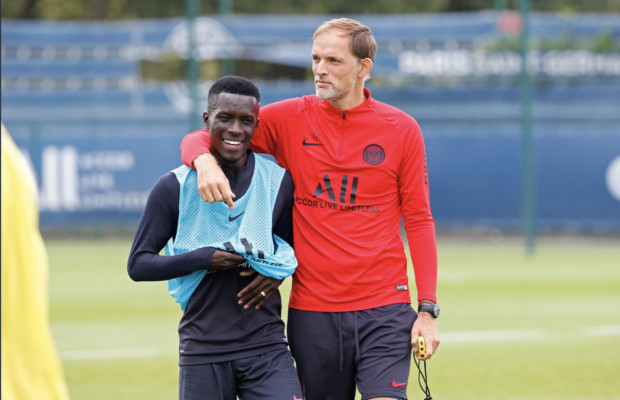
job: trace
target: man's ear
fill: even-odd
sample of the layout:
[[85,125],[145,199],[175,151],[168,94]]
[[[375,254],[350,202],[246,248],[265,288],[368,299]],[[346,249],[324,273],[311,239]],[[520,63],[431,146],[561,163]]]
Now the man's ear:
[[255,129],[258,127],[260,120],[258,117],[256,120],[255,127]]
[[371,70],[373,66],[373,61],[369,58],[365,58],[361,60],[360,60],[358,64],[360,68],[358,72],[358,77],[364,77],[370,74]]
[[206,112],[203,112],[203,120],[205,128],[208,129],[208,123],[209,115],[208,111],[204,111]]

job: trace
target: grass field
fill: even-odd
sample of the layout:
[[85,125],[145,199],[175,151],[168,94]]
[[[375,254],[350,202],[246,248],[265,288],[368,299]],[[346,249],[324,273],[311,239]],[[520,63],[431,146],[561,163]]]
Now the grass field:
[[[434,399],[504,399],[588,400],[620,399],[620,242],[600,239],[540,239],[535,257],[525,257],[521,240],[509,239],[500,241],[470,240],[439,236],[440,275],[438,292],[442,309],[439,325],[442,343],[438,353],[428,364],[429,383]],[[127,277],[126,264],[132,239],[46,239],[50,262],[51,323],[73,400],[175,399],[177,395],[177,325],[181,312],[168,294],[165,283],[134,283]],[[410,400],[425,398],[417,385],[416,371],[412,371],[408,392]],[[288,279],[281,287],[285,299],[291,286]]]

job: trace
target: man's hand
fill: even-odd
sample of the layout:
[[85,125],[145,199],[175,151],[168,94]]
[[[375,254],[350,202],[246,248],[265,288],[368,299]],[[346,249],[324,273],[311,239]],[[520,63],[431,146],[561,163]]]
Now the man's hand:
[[228,180],[218,164],[217,161],[213,155],[205,153],[197,157],[193,162],[193,166],[197,173],[197,180],[198,190],[203,201],[212,203],[215,202],[225,201],[230,209],[234,209],[233,199],[237,196],[231,190]]
[[246,261],[243,256],[239,254],[221,250],[216,249],[213,254],[211,266],[214,271],[222,271],[234,268]]
[[243,289],[239,292],[237,296],[239,299],[238,303],[241,305],[244,304],[244,309],[248,309],[254,305],[255,309],[259,309],[267,300],[271,295],[277,291],[283,280],[279,280],[261,275],[262,274],[257,274],[255,270],[245,271],[239,273],[243,276],[249,276],[256,274],[256,277]]
[[[437,326],[435,318],[426,312],[420,312],[412,328],[411,339],[413,350],[419,360],[429,360],[436,351],[440,343],[440,341]],[[417,339],[420,336],[424,337],[426,346],[426,353],[423,358],[418,356]]]

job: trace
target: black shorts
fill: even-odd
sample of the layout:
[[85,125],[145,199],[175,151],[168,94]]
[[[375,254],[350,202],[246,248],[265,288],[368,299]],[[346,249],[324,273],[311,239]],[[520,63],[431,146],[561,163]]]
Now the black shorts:
[[266,399],[285,400],[303,399],[301,388],[290,351],[286,349],[272,351],[256,356],[230,361],[193,365],[180,365],[179,394],[179,400],[236,400],[238,395],[239,400],[262,400]]
[[287,326],[290,345],[297,367],[306,400],[354,400],[356,384],[363,400],[378,397],[406,398],[411,359],[411,329],[417,316],[410,304],[395,304],[372,309],[349,312],[315,312],[289,309]]

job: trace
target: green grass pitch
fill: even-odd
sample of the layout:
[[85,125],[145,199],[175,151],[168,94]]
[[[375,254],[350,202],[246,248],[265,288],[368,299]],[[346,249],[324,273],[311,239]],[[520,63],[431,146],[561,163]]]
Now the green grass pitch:
[[[438,236],[440,266],[438,293],[443,313],[438,321],[442,343],[436,356],[427,364],[430,388],[434,399],[571,400],[620,399],[620,241],[604,239],[539,239],[536,256],[526,257],[521,239],[508,239],[497,242]],[[165,283],[134,283],[126,275],[126,262],[131,244],[131,237],[113,239],[46,239],[50,263],[50,289],[51,325],[72,399],[102,400],[177,399],[177,325],[181,311],[168,294]],[[410,400],[425,398],[417,384],[417,371],[413,365],[408,392]],[[291,285],[288,278],[281,287],[285,303]]]

